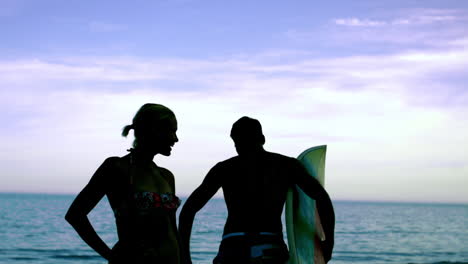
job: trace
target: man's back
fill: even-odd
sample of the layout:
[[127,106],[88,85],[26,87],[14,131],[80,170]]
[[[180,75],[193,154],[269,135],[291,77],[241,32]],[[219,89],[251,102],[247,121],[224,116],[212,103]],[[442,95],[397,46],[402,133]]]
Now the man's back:
[[281,233],[282,229],[281,217],[288,189],[294,181],[300,165],[295,159],[271,152],[263,151],[252,157],[246,158],[241,156],[237,156],[219,163],[213,168],[213,172],[218,179],[223,190],[226,203],[228,210],[228,218],[225,226],[224,233],[241,232],[270,232]]

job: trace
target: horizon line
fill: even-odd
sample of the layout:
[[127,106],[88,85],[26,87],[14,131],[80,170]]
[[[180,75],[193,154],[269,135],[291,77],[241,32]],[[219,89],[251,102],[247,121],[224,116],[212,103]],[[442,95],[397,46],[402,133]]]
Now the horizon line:
[[[368,203],[391,203],[414,204],[424,204],[447,205],[468,205],[468,201],[432,201],[410,200],[392,200],[390,199],[386,200],[382,200],[374,199],[376,200],[353,198],[343,199],[342,197],[337,199],[330,199],[334,202],[345,202]],[[41,192],[19,191],[1,191],[0,189],[0,194],[9,194],[16,195],[14,194],[33,195],[48,195],[69,196],[75,196],[79,193],[49,192]],[[215,199],[224,199],[223,195],[216,195],[212,197]],[[181,194],[183,195],[178,195],[182,198],[187,198],[190,196],[186,194]]]

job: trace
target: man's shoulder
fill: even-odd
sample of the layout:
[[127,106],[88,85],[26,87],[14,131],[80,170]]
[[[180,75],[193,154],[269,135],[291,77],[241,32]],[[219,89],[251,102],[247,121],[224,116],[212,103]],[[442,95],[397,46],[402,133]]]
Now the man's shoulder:
[[239,160],[239,156],[235,156],[230,158],[229,158],[225,160],[219,162],[214,166],[217,167],[224,167],[231,166],[237,164]]
[[277,162],[288,163],[295,163],[298,161],[295,158],[278,153],[272,152],[266,152],[267,156],[271,159]]
[[[269,163],[280,164],[283,166],[291,165],[292,166],[296,165],[299,163],[297,159],[278,153],[273,152],[265,151],[263,156]],[[219,162],[214,166],[214,167],[218,169],[225,169],[234,167],[238,166],[241,160],[239,156],[235,156]]]

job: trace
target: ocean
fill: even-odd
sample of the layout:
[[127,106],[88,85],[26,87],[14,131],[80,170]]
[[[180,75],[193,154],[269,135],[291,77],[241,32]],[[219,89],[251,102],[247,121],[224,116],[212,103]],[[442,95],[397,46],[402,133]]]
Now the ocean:
[[[456,204],[431,204],[334,201],[336,221],[335,248],[331,264],[388,264],[392,263],[405,264],[448,264],[468,264],[468,205]],[[0,263],[17,264],[27,263],[48,264],[101,264],[107,262],[85,244],[64,219],[64,215],[75,195],[26,194],[0,193]],[[214,199],[198,214],[195,220],[191,243],[193,263],[210,263],[217,251],[226,214],[226,208],[222,199]],[[94,227],[106,243],[111,246],[117,241],[114,219],[107,200],[103,199],[92,212],[89,217]]]

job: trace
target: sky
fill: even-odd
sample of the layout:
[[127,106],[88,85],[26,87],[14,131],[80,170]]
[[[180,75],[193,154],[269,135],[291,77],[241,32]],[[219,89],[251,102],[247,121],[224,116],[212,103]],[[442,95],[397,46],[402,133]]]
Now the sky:
[[0,0],[0,137],[2,149],[0,153],[0,192],[78,193],[86,184],[97,167],[109,156],[124,156],[133,139],[120,137],[122,128],[129,124],[139,107],[148,102],[164,104],[175,112],[179,125],[179,140],[170,157],[156,156],[154,162],[174,172],[177,192],[181,196],[190,194],[201,182],[209,169],[218,162],[236,155],[229,133],[233,122],[245,115],[261,120],[266,138],[265,149],[295,157],[310,146],[328,145],[325,186],[333,200],[354,200],[468,203],[468,17],[468,1],[370,1],[199,1],[195,0],[135,1],[64,1]]

